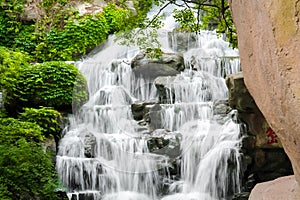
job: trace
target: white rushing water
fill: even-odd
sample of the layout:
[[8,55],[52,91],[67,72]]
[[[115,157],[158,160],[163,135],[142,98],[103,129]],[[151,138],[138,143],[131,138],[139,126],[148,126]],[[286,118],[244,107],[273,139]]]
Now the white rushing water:
[[[222,120],[215,112],[215,102],[227,99],[227,91],[224,75],[241,71],[237,51],[228,47],[228,43],[218,38],[215,32],[203,31],[199,35],[191,34],[187,39],[186,49],[181,51],[184,56],[186,69],[175,77],[169,77],[170,81],[166,86],[168,102],[160,105],[159,114],[162,128],[180,135],[180,154],[172,158],[167,154],[150,151],[149,144],[152,130],[144,130],[133,118],[131,108],[132,103],[143,100],[149,100],[158,102],[157,93],[152,80],[136,77],[131,69],[130,62],[138,52],[137,48],[120,46],[114,42],[112,36],[101,50],[76,64],[87,80],[90,100],[70,119],[70,123],[63,138],[60,142],[57,158],[57,170],[60,177],[67,190],[70,199],[115,200],[224,200],[230,199],[233,194],[240,192],[240,160],[239,153],[240,131],[235,118],[235,111],[221,115]],[[161,31],[163,48],[169,51],[176,51],[179,47],[177,35]],[[174,159],[180,168],[176,177],[169,172],[174,165]]]

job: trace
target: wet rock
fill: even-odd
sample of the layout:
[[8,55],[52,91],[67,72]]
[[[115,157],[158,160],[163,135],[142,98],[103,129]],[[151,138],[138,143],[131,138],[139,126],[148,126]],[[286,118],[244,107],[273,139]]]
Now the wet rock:
[[149,107],[149,111],[145,116],[145,121],[148,122],[150,131],[154,131],[154,130],[163,128],[162,125],[162,118],[161,111],[162,109],[160,105],[158,104],[154,104],[156,105],[147,106]]
[[95,152],[96,138],[92,133],[87,133],[84,138],[84,154],[87,158],[91,158],[95,156],[94,153]]
[[228,99],[230,107],[236,109],[240,112],[244,112],[251,113],[255,112],[260,109],[258,109],[253,98],[251,96],[246,87],[244,83],[244,79],[243,74],[242,72],[238,72],[240,73],[230,75],[226,77],[226,83],[228,87],[229,92],[229,96]]
[[150,152],[157,154],[164,155],[168,156],[171,160],[178,158],[181,154],[180,146],[181,134],[177,132],[171,132],[164,129],[157,129],[151,133],[148,141],[148,145]]
[[226,116],[232,111],[232,108],[228,105],[228,101],[226,100],[217,100],[213,102],[213,116],[214,120],[215,120],[220,124],[224,124],[226,122],[227,118]]
[[214,100],[213,107],[213,114],[216,115],[224,115],[224,116],[228,114],[232,109],[233,108],[229,107],[228,102],[227,100],[216,100],[215,102]]
[[163,53],[163,54],[160,58],[151,60],[146,57],[145,52],[141,52],[132,60],[131,64],[134,74],[138,77],[142,76],[146,79],[150,80],[154,80],[156,77],[161,76],[173,76],[179,73],[185,69],[184,64],[184,59],[182,54],[176,53]]
[[146,106],[151,105],[152,105],[156,103],[157,102],[151,101],[138,101],[136,102],[135,102],[131,104],[131,108],[134,120],[135,120],[139,121],[144,119],[144,115],[149,111],[149,107]]
[[71,198],[69,199],[74,200],[90,200],[101,199],[101,195],[100,192],[89,192],[83,193],[84,192],[80,193],[76,193],[72,194]]
[[56,188],[54,191],[55,194],[59,196],[58,197],[62,200],[64,200],[68,199],[67,192],[65,188]]
[[162,103],[170,103],[170,98],[175,99],[175,95],[173,91],[171,86],[174,81],[176,78],[176,76],[159,76],[161,77],[157,77],[154,81],[155,86],[157,89],[159,98],[159,102]]
[[250,193],[248,192],[242,192],[244,193],[239,193],[234,195],[232,199],[233,200],[248,200]]
[[196,47],[197,45],[196,37],[195,33],[185,32],[177,31],[173,31],[168,33],[168,38],[170,46],[174,51],[180,52],[184,52],[188,50]]
[[246,135],[242,137],[241,145],[242,149],[249,150],[253,150],[255,147],[256,140],[255,136],[250,135]]

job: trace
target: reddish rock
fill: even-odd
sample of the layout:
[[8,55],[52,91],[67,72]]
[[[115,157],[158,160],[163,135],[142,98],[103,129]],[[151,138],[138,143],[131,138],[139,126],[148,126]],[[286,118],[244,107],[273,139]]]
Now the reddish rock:
[[300,33],[299,28],[300,8],[300,4],[299,0],[280,0],[276,1],[270,0],[229,0],[232,12],[234,22],[238,32],[239,48],[244,77],[246,85],[258,106],[267,120],[271,127],[279,137],[292,163],[295,175],[295,179],[300,183],[300,61],[299,57],[300,53]]
[[299,187],[298,186],[294,176],[285,176],[287,177],[282,177],[274,180],[258,184],[255,186],[250,195],[249,200],[300,200],[297,196],[295,188]]

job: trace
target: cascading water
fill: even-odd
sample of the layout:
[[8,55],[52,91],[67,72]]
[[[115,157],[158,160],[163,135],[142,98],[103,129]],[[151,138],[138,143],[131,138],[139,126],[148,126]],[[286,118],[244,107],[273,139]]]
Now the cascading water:
[[[160,105],[159,116],[161,120],[161,129],[165,129],[169,134],[165,135],[166,141],[173,137],[180,138],[180,153],[173,157],[163,152],[167,147],[154,151],[149,148],[149,142],[156,130],[147,130],[132,118],[131,104],[135,102],[149,100],[158,102],[154,81],[135,75],[132,70],[130,64],[132,59],[138,52],[138,48],[131,48],[118,45],[110,38],[103,49],[77,64],[80,70],[86,78],[88,83],[89,101],[79,109],[75,116],[71,118],[64,137],[60,142],[57,158],[57,170],[63,183],[67,189],[69,199],[114,200],[195,200],[213,200],[230,199],[234,193],[240,192],[240,164],[239,149],[240,135],[239,126],[234,118],[234,111],[218,113],[216,103],[227,98],[227,89],[224,79],[225,74],[237,73],[240,69],[239,64],[238,53],[228,47],[228,43],[218,38],[215,32],[204,31],[199,34],[190,34],[187,41],[189,47],[182,51],[185,61],[185,70],[176,76],[166,78],[165,88],[167,95],[167,101]],[[170,39],[162,40],[163,48],[175,51],[179,50],[178,39],[176,34],[163,31],[163,36]],[[176,176],[170,172],[175,162],[181,167]]]

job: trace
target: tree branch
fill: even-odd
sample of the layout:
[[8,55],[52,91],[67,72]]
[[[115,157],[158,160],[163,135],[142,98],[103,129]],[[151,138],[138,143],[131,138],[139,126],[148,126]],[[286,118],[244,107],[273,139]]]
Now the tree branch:
[[156,19],[165,8],[173,2],[171,1],[170,1],[167,3],[162,7],[160,9],[152,19],[147,25],[146,28],[148,28]]
[[220,9],[222,9],[220,7],[214,4],[205,3],[203,2],[204,3],[194,0],[184,0],[184,2],[188,3],[192,3],[197,5],[202,6],[214,7]]

